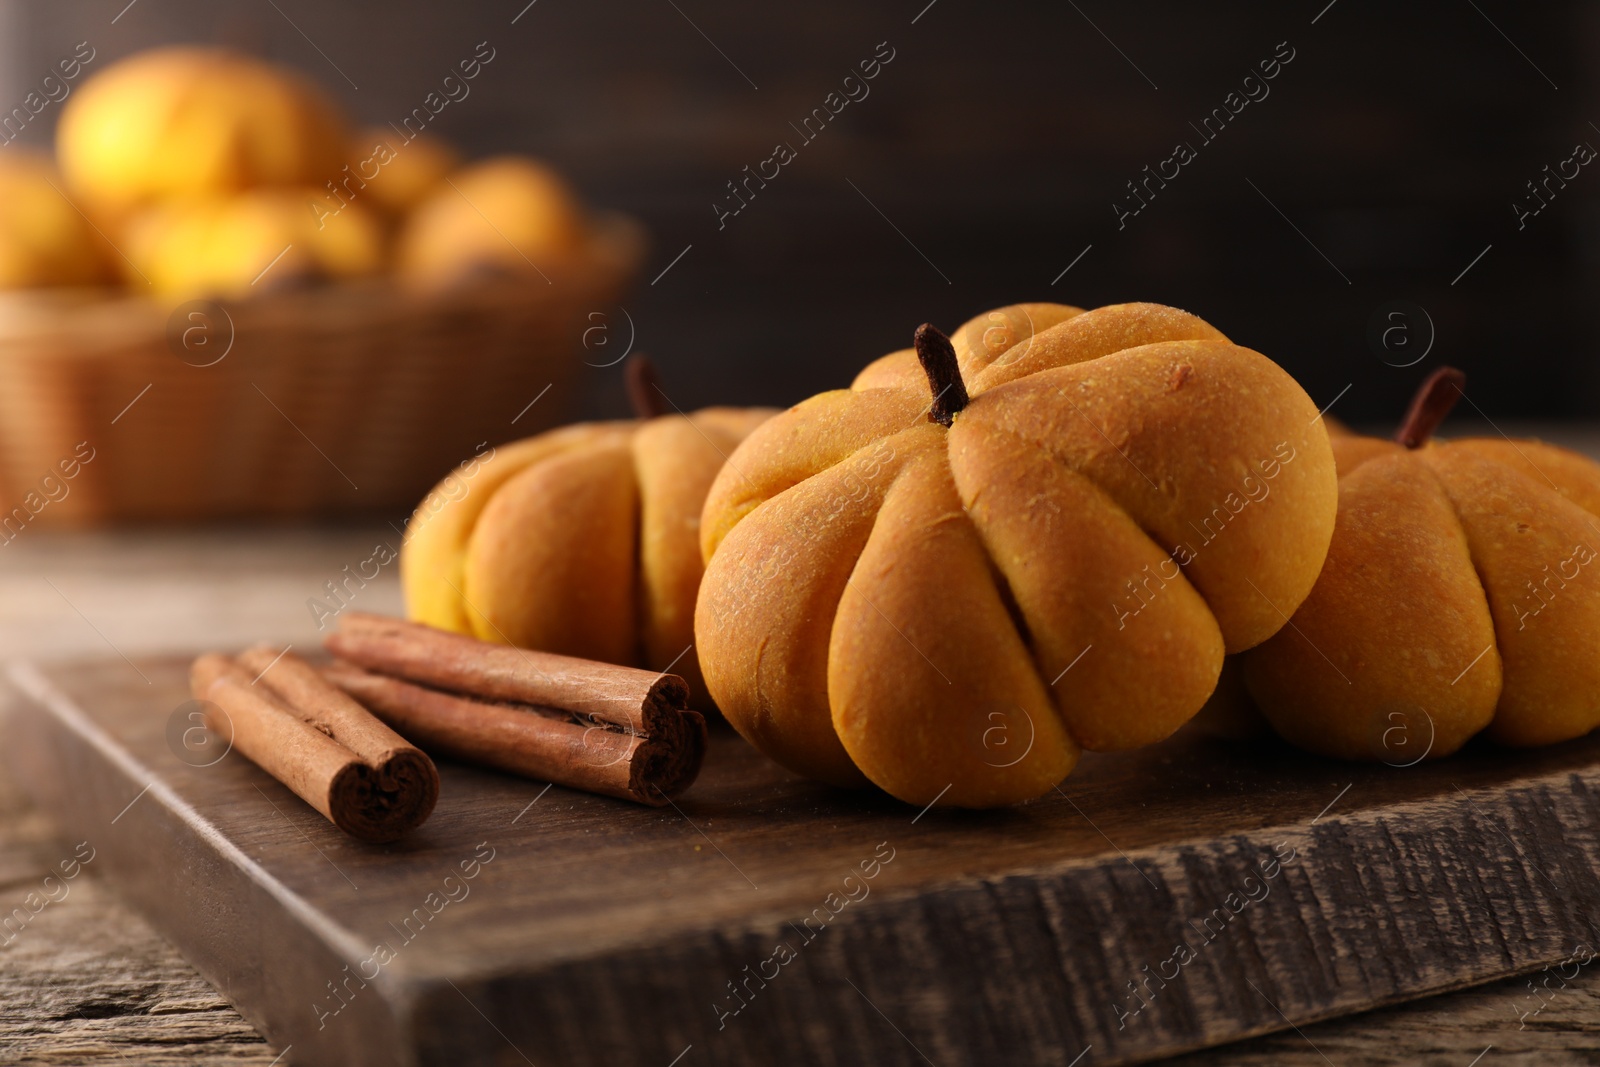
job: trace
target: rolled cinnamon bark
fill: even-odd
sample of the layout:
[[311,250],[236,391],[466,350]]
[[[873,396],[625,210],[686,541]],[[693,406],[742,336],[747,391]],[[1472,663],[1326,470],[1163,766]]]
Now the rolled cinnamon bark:
[[438,796],[438,776],[431,760],[322,678],[304,662],[288,653],[272,662],[277,653],[270,649],[252,649],[237,661],[216,653],[199,657],[190,670],[194,698],[208,703],[207,727],[222,735],[231,734],[233,747],[283,783],[345,832],[366,841],[389,842],[421,823],[430,815]]
[[683,713],[689,695],[686,683],[678,676],[491,643],[404,620],[350,611],[340,617],[340,630],[324,638],[324,644],[334,655],[367,669],[433,687],[486,699],[562,709],[593,725],[614,724],[649,737],[664,730],[663,720]]
[[329,651],[363,671],[340,666],[327,676],[397,729],[434,751],[571,786],[659,806],[692,784],[703,760],[706,736],[704,717],[687,709],[688,686],[677,676],[499,645],[397,619],[347,611],[340,619],[340,630],[324,639]]
[[428,752],[653,806],[662,806],[693,782],[701,766],[705,745],[705,719],[691,710],[660,720],[665,732],[646,737],[614,727],[587,724],[571,713],[529,705],[486,701],[448,693],[366,671],[350,663],[337,662],[323,669],[325,677]]

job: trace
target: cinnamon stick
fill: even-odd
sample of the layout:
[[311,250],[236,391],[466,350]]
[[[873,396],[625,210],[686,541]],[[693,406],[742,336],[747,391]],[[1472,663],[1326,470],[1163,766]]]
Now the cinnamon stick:
[[703,759],[707,736],[703,716],[687,709],[688,685],[677,676],[495,644],[397,619],[347,611],[340,618],[340,629],[323,640],[331,653],[364,671],[335,668],[326,675],[380,717],[430,750],[571,786],[660,806],[692,783]]
[[664,735],[645,737],[619,728],[584,723],[580,717],[555,709],[469,698],[370,672],[349,663],[337,662],[323,669],[324,677],[372,710],[374,714],[431,753],[658,807],[687,787],[697,775],[704,750],[704,719],[693,711],[678,715],[676,726]]
[[678,676],[487,642],[400,619],[348,611],[340,616],[340,629],[324,638],[324,644],[334,655],[368,669],[432,687],[493,700],[560,708],[578,715],[591,724],[612,723],[648,736],[661,726],[661,720],[687,706],[688,685]]
[[191,667],[191,688],[196,699],[207,703],[207,727],[232,739],[232,746],[283,783],[345,832],[366,841],[387,842],[420,824],[430,815],[438,796],[438,775],[430,759],[291,654],[279,655],[270,648],[252,648],[237,660],[215,653],[200,656]]

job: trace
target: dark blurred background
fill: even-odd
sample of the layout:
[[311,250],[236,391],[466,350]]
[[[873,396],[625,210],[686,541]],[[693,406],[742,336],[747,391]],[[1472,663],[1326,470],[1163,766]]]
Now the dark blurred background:
[[[646,222],[654,241],[639,284],[623,305],[679,404],[786,402],[845,383],[863,362],[906,343],[924,319],[952,327],[989,306],[1028,299],[1096,305],[1139,298],[1184,306],[1288,367],[1318,402],[1353,423],[1391,422],[1425,372],[1445,360],[1469,371],[1469,396],[1494,419],[1594,417],[1600,394],[1590,317],[1600,276],[1600,166],[1583,166],[1520,231],[1514,202],[1537,206],[1526,186],[1600,138],[1592,60],[1600,43],[1600,3],[1491,0],[1297,0],[1293,3],[974,3],[970,0],[787,4],[691,0],[376,2],[125,0],[32,4],[11,0],[0,9],[5,99],[19,97],[53,61],[87,38],[102,69],[112,58],[167,41],[233,43],[306,71],[366,123],[396,122],[483,40],[497,58],[433,127],[474,155],[510,149],[543,155],[571,175],[593,205],[624,210]],[[811,144],[792,128],[883,42],[895,57]],[[1193,129],[1283,43],[1295,57],[1211,144]],[[782,141],[798,155],[721,231],[712,205]],[[1120,231],[1113,205],[1183,140],[1199,155]],[[619,369],[585,371],[588,414],[622,411]],[[1387,351],[1371,342],[1371,324],[1397,301],[1409,301]],[[22,140],[47,146],[52,132],[39,123]],[[1437,336],[1425,360],[1400,369],[1424,349],[1430,320]],[[603,309],[621,342],[628,327],[616,309]]]

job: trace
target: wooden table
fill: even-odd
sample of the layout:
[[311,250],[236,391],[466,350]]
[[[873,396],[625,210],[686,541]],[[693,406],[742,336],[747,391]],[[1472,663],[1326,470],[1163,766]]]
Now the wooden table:
[[[0,636],[8,657],[62,658],[95,654],[134,656],[270,640],[312,647],[319,637],[308,599],[325,594],[323,584],[371,555],[375,543],[397,540],[392,529],[360,528],[58,535],[31,529],[0,550]],[[150,928],[92,876],[73,881],[67,896],[44,910],[9,944],[0,943],[0,1062],[75,1064],[221,1062],[268,1065],[277,1054]],[[1292,1031],[1181,1058],[1190,1067],[1221,1065],[1408,1064],[1472,1065],[1593,1063],[1600,1053],[1600,968],[1586,968],[1563,988],[1553,978],[1539,1014],[1518,1018],[1533,1005],[1526,977]],[[10,784],[0,778],[0,910],[10,911],[66,855],[40,813],[29,810]],[[392,613],[401,607],[393,567],[356,594],[355,607]]]

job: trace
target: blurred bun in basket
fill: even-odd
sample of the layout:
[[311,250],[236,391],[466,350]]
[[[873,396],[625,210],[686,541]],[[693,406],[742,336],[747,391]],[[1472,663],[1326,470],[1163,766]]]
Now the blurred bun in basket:
[[311,188],[254,189],[234,196],[163,202],[132,217],[126,230],[127,280],[136,285],[141,274],[159,294],[248,298],[253,291],[268,292],[319,282],[361,277],[378,273],[384,266],[383,234],[379,221],[360,203],[348,204],[335,225],[320,226],[307,206],[319,193]]
[[56,137],[56,165],[15,148],[0,161],[0,505],[21,499],[66,457],[83,456],[70,494],[14,524],[321,516],[357,513],[397,516],[486,442],[539,431],[563,420],[582,359],[587,316],[616,308],[645,254],[644,232],[626,216],[592,211],[553,166],[518,154],[469,163],[430,126],[424,134],[408,119],[355,133],[332,96],[301,74],[226,48],[159,47],[89,71],[64,105]]
[[345,165],[346,126],[330,99],[304,78],[242,54],[214,48],[172,47],[144,52],[116,63],[88,80],[66,103],[58,133],[58,150],[64,175],[88,208],[113,219],[150,200],[238,191],[258,185],[320,184]]
[[460,167],[461,161],[456,150],[441,138],[425,133],[416,133],[410,141],[402,141],[392,130],[376,127],[357,133],[349,154],[359,176],[373,174],[364,190],[381,209],[395,215],[401,215],[413,209]]
[[109,274],[104,245],[86,221],[60,193],[61,177],[45,157],[15,149],[0,157],[0,288],[69,285],[92,285],[105,281]]
[[405,278],[427,285],[450,285],[488,273],[532,273],[558,265],[580,254],[588,238],[579,203],[565,181],[548,166],[527,158],[506,155],[468,166],[433,192],[411,215],[400,238],[399,265]]

